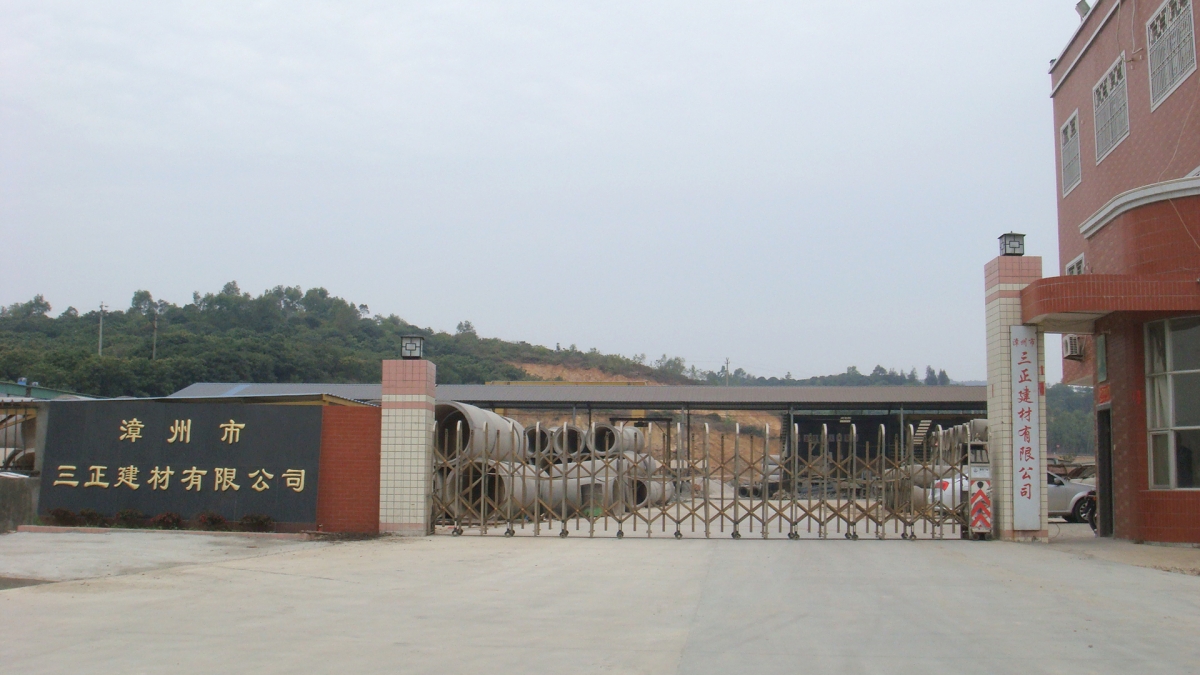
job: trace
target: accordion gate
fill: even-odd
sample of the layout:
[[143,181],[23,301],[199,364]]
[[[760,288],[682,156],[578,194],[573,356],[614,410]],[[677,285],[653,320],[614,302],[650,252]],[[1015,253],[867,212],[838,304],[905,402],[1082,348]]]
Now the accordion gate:
[[[623,536],[809,538],[876,536],[907,539],[967,536],[966,455],[971,439],[971,426],[937,427],[922,438],[909,426],[906,438],[888,437],[882,424],[868,441],[850,424],[848,433],[831,434],[823,424],[820,433],[800,437],[798,424],[786,438],[772,438],[770,427],[746,434],[738,425],[732,433],[711,433],[708,424],[693,434],[679,425],[649,425],[630,434],[630,427],[616,427],[618,434],[563,428],[543,429],[539,424],[524,430],[516,423],[468,431],[461,420],[448,428],[435,428],[432,502],[434,531],[486,535]],[[641,451],[621,445],[641,433]],[[568,442],[569,434],[583,431],[588,443]],[[770,454],[772,440],[780,454]]]

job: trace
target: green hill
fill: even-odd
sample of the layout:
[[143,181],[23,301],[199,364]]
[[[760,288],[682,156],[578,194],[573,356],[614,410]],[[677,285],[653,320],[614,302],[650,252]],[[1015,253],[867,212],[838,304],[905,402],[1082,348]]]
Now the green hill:
[[469,322],[462,322],[453,334],[412,325],[396,316],[371,316],[367,307],[332,296],[324,288],[277,287],[254,297],[230,281],[219,293],[194,294],[192,302],[181,306],[154,300],[149,291],[136,291],[128,309],[104,311],[104,355],[97,354],[100,311],[82,313],[71,307],[52,317],[52,307],[42,296],[0,309],[0,379],[14,380],[22,376],[46,386],[103,396],[162,396],[200,381],[247,382],[380,382],[382,359],[398,358],[401,336],[412,334],[425,335],[427,357],[437,364],[440,383],[475,383],[534,379],[520,365],[546,364],[574,371],[597,371],[605,376],[666,384],[797,385],[860,385],[949,384],[949,377],[930,368],[922,381],[914,369],[907,373],[877,367],[868,375],[852,367],[842,374],[803,379],[753,376],[739,368],[730,373],[689,368],[683,358],[663,356],[650,364],[644,355],[629,357],[568,348],[560,349],[479,337]]

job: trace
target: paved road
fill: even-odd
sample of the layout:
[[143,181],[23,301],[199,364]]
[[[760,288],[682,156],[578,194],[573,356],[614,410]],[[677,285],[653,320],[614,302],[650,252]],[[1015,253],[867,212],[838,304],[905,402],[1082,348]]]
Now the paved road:
[[[944,541],[567,540],[435,537],[424,539],[386,539],[330,545],[298,544],[255,557],[215,560],[101,578],[0,591],[0,663],[4,672],[36,673],[239,672],[268,673],[742,673],[1200,673],[1200,578],[1057,551],[1052,546]],[[113,534],[132,551],[151,544],[144,534]]]

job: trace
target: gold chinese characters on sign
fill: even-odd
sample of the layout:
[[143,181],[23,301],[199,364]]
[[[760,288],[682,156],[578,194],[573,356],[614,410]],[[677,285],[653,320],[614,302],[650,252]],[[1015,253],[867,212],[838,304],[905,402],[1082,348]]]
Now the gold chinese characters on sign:
[[220,441],[230,444],[239,443],[241,430],[247,425],[244,423],[237,423],[231,418],[229,422],[218,425],[222,429],[223,433]]
[[234,482],[237,473],[237,469],[231,468],[218,467],[214,469],[214,491],[226,491],[231,489],[235,491],[240,490],[240,486]]
[[185,420],[176,420],[168,430],[171,434],[171,437],[167,439],[167,443],[190,443],[191,419]]
[[[83,487],[139,489],[143,483],[138,482],[143,470],[134,465],[118,467],[115,481],[108,481],[106,473],[110,467],[104,465],[90,465],[88,469],[88,480],[83,483]],[[264,467],[246,473],[247,478],[254,481],[249,487],[258,493],[271,489],[271,482],[279,475],[285,487],[297,493],[303,492],[306,484],[306,469],[288,469],[273,474]],[[238,491],[242,485],[236,483],[238,469],[231,467],[216,467],[212,469],[213,479],[212,490],[217,492]],[[144,482],[152,491],[167,491],[170,487],[171,477],[178,473],[168,465],[161,468],[155,464]],[[209,474],[209,470],[193,467],[179,471],[179,482],[185,491],[203,492],[203,478]],[[58,474],[52,486],[77,487],[81,484],[75,473],[79,468],[75,465],[62,464],[57,467]]]
[[251,489],[261,492],[270,488],[269,481],[274,478],[274,474],[269,473],[264,469],[260,469],[248,474],[248,477],[256,481],[251,485]]
[[152,469],[150,477],[147,481],[152,490],[167,490],[169,486],[170,478],[175,472],[171,470],[169,465],[161,471],[157,465]]
[[121,433],[118,440],[124,441],[127,440],[132,443],[142,438],[142,431],[145,425],[135,417],[129,420],[122,420],[119,429]]

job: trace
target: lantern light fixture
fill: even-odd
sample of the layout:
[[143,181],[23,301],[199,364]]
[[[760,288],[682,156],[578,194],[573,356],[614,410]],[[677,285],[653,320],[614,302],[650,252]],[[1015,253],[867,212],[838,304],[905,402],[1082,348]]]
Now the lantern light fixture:
[[410,335],[401,337],[401,359],[419,359],[423,358],[423,351],[424,337],[419,335]]
[[1000,252],[1002,256],[1024,256],[1024,234],[1010,232],[999,236]]

